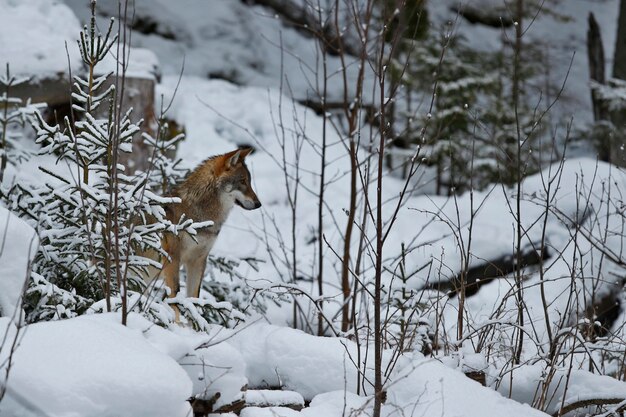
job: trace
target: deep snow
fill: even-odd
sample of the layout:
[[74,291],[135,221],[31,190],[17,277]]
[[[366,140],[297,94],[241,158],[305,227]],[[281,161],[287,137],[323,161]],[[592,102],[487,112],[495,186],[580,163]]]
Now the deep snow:
[[[346,353],[355,350],[354,343],[344,339],[317,338],[297,330],[261,324],[234,331],[230,330],[204,337],[205,343],[220,343],[198,350],[193,348],[202,338],[197,334],[181,329],[172,333],[151,324],[136,314],[130,314],[128,327],[122,326],[116,314],[98,314],[60,321],[31,324],[22,329],[18,348],[13,358],[7,395],[0,405],[1,416],[88,416],[169,417],[189,415],[189,405],[185,400],[192,395],[214,392],[243,395],[241,389],[247,380],[253,385],[263,381],[273,386],[277,381],[287,387],[296,389],[312,400],[310,407],[300,412],[282,409],[283,415],[336,417],[359,410],[367,415],[372,405],[371,397],[357,396],[349,381],[354,375],[345,376],[340,372],[333,372],[338,378],[329,381],[329,372],[338,368],[349,370],[352,364]],[[400,413],[422,415],[433,413],[446,416],[541,416],[545,414],[515,402],[467,378],[460,372],[446,367],[435,360],[416,355],[402,358],[402,362],[392,374],[388,387],[389,399],[383,410],[383,415],[390,416]],[[262,416],[273,411],[250,406],[242,416]],[[204,354],[201,366],[197,366],[193,372],[189,367],[190,354],[197,358]],[[6,318],[0,318],[2,334],[13,326]],[[8,353],[2,350],[0,363],[4,363]],[[181,347],[185,344],[188,351],[181,356]],[[191,383],[198,375],[203,374],[202,380]],[[225,342],[219,337],[233,337]]]

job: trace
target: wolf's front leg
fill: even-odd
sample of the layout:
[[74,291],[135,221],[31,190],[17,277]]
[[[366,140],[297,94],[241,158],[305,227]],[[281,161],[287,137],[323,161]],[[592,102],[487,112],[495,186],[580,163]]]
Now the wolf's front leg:
[[163,268],[163,275],[165,279],[165,284],[170,290],[169,298],[175,298],[180,290],[180,281],[179,277],[180,263],[178,258],[172,257],[171,261],[166,261]]
[[208,253],[203,256],[199,256],[195,258],[190,259],[185,265],[187,274],[186,285],[187,283],[187,297],[193,297],[198,298],[199,296],[200,287],[204,274],[206,266]]
[[164,277],[165,283],[170,291],[169,297],[174,299],[180,290],[180,281],[179,277],[181,261],[181,245],[178,237],[166,233],[162,241],[162,246],[168,255],[168,259],[164,259],[163,262],[162,276]]
[[[177,296],[177,295],[180,290],[180,280],[179,276],[180,266],[180,260],[178,255],[174,256],[170,253],[171,261],[165,260],[162,272],[166,285],[170,291],[169,298],[173,298]],[[172,304],[170,305],[174,312],[175,316],[175,322],[178,323],[180,322],[180,311],[176,304]]]

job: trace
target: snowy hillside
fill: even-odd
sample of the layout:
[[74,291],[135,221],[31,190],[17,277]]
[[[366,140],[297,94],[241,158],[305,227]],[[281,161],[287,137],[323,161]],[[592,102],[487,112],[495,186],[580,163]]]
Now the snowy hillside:
[[[128,84],[114,86],[130,100],[139,96],[143,80],[154,84],[154,102],[133,110],[128,121],[114,111],[107,121],[103,89],[113,88],[98,76],[118,70],[116,41],[94,74],[83,62],[76,41],[90,17],[89,0],[0,0],[0,66],[9,61],[12,74],[22,77],[34,95],[54,84],[63,97],[38,119],[17,109],[10,125],[7,114],[21,103],[0,85],[2,152],[9,162],[0,179],[0,417],[35,416],[326,416],[563,416],[620,415],[626,408],[625,208],[626,176],[622,167],[599,160],[586,131],[593,119],[585,44],[588,12],[593,11],[601,26],[608,66],[613,56],[619,5],[617,0],[569,0],[549,3],[534,19],[525,19],[526,43],[540,49],[536,73],[521,88],[548,115],[531,119],[530,130],[541,124],[536,142],[552,143],[536,171],[517,118],[516,156],[504,162],[473,157],[465,166],[473,174],[474,162],[514,172],[515,181],[434,194],[442,177],[422,149],[435,149],[424,138],[441,111],[434,105],[436,84],[409,93],[390,91],[384,75],[394,63],[372,59],[391,45],[372,28],[339,29],[347,38],[356,32],[373,45],[363,57],[322,52],[322,42],[270,4],[287,4],[319,16],[334,8],[302,1],[135,0],[132,31],[115,21],[112,29],[130,42]],[[173,299],[163,279],[146,284],[131,266],[154,266],[152,239],[162,233],[189,233],[202,241],[202,226],[172,222],[157,230],[167,204],[153,184],[165,184],[211,157],[242,147],[255,149],[245,160],[250,182],[263,207],[245,211],[239,199],[220,230],[198,298],[185,296],[187,270],[181,272],[181,292]],[[515,35],[515,27],[503,29],[468,23],[451,9],[458,1],[425,1],[431,34],[455,21],[449,34],[462,36],[479,57],[503,48]],[[149,157],[159,161],[162,178],[104,163],[140,130],[149,144],[164,144]],[[406,124],[423,140],[394,148],[394,128],[385,128],[413,111]],[[347,2],[326,24],[351,25],[349,16],[362,18],[369,2]],[[111,17],[118,17],[118,1],[99,0],[95,7],[99,32],[106,32]],[[85,78],[74,82],[73,109],[69,111],[69,74]],[[497,0],[467,2],[488,9],[501,7]],[[118,211],[128,209],[128,222],[113,227]],[[488,130],[487,121],[477,120],[467,131]],[[87,148],[93,161],[71,155]],[[488,99],[469,96],[474,104],[478,108]],[[158,137],[167,123],[173,136]],[[449,44],[443,43],[440,69]],[[400,175],[393,158],[403,161]],[[116,195],[109,184],[125,188]],[[384,113],[391,102],[397,113]]]

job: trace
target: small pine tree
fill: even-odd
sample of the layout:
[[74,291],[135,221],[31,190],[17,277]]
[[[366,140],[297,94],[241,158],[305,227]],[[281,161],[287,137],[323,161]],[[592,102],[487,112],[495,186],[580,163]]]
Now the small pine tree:
[[[520,102],[516,115],[510,96],[512,77],[511,66],[512,56],[508,50],[493,52],[477,51],[469,47],[461,36],[452,36],[448,27],[442,34],[430,34],[424,40],[411,41],[410,54],[395,61],[395,71],[404,73],[402,82],[407,88],[407,103],[396,118],[396,144],[407,146],[418,144],[421,148],[420,155],[425,158],[425,163],[436,168],[437,193],[446,194],[465,191],[472,181],[475,188],[481,189],[491,183],[497,182],[512,184],[517,180],[516,175],[509,167],[517,150],[517,122],[530,155],[539,148],[535,140],[539,135],[536,124],[536,112],[527,102],[526,98]],[[433,94],[433,108],[426,112],[423,105],[416,111],[415,97]],[[524,63],[518,75],[522,84],[535,75],[533,67]],[[528,157],[525,161],[525,176],[539,169],[541,161]],[[527,46],[525,56],[539,52],[531,47]]]
[[[448,31],[438,35],[431,35],[422,41],[413,43],[413,52],[409,60],[410,71],[406,71],[405,82],[410,90],[425,92],[432,91],[434,79],[437,82],[432,111],[419,115],[401,134],[407,143],[419,143],[422,147],[422,156],[426,157],[426,163],[437,167],[437,193],[448,193],[452,190],[461,191],[469,185],[469,161],[472,157],[472,142],[476,128],[473,118],[468,110],[485,101],[485,96],[497,94],[499,72],[490,59],[494,57],[488,57],[467,47],[461,37],[450,38]],[[419,124],[426,129],[412,129],[411,124]],[[415,115],[405,112],[405,119],[413,119]],[[483,167],[475,167],[477,173]],[[443,49],[445,56],[441,58]]]
[[[74,76],[73,108],[78,120],[72,121],[66,116],[63,126],[47,124],[39,112],[35,113],[36,142],[42,146],[40,154],[58,154],[58,166],[68,169],[43,170],[49,180],[42,186],[15,186],[9,197],[14,208],[22,213],[40,233],[41,245],[34,264],[36,278],[28,292],[29,320],[33,321],[53,318],[49,311],[57,309],[60,301],[76,311],[67,312],[65,316],[83,313],[98,300],[105,300],[107,311],[115,310],[120,304],[124,314],[134,306],[127,304],[130,292],[142,293],[144,289],[141,278],[150,266],[160,268],[160,262],[141,255],[152,251],[167,257],[160,244],[162,232],[195,234],[197,228],[207,224],[196,224],[190,219],[182,219],[178,225],[166,220],[163,205],[179,202],[176,198],[160,197],[150,187],[163,182],[159,175],[174,173],[165,155],[181,138],[165,141],[148,138],[155,147],[153,162],[155,170],[126,175],[125,168],[117,163],[120,152],[131,152],[132,137],[140,130],[141,121],[132,123],[130,110],[123,114],[116,110],[117,99],[115,85],[104,88],[110,74],[94,77],[96,65],[103,60],[117,40],[117,36],[111,36],[112,20],[105,36],[96,32],[93,2],[91,24],[81,32],[78,44],[88,77]],[[101,106],[107,106],[106,118],[98,118]],[[62,299],[51,295],[50,291],[60,294]]]
[[427,308],[426,300],[422,300],[423,294],[418,296],[418,291],[411,289],[408,282],[410,277],[406,272],[406,248],[402,243],[400,261],[397,269],[398,273],[394,277],[389,292],[386,334],[386,343],[389,348],[396,348],[403,352],[417,350],[426,354],[432,352],[432,336],[431,327],[425,317],[424,312]]
[[140,312],[157,324],[167,325],[175,319],[170,304],[177,304],[183,321],[187,321],[198,330],[206,330],[210,323],[233,325],[243,318],[245,308],[264,312],[266,298],[246,287],[244,278],[237,273],[238,260],[211,257],[208,263],[231,278],[231,283],[205,283],[208,294],[206,299],[168,298],[168,289],[157,281],[147,287],[141,277],[162,267],[158,259],[166,259],[168,255],[160,246],[163,233],[196,235],[198,228],[209,226],[211,222],[196,223],[184,218],[175,224],[166,219],[164,205],[180,203],[179,198],[167,197],[173,187],[182,180],[187,171],[180,167],[180,161],[171,158],[184,135],[169,136],[164,109],[159,117],[156,137],[143,133],[143,139],[150,149],[148,170],[129,173],[119,162],[121,153],[131,152],[133,136],[137,135],[143,121],[131,122],[132,109],[122,114],[115,84],[107,82],[111,74],[97,77],[95,68],[105,58],[118,39],[112,35],[113,19],[105,35],[95,33],[95,1],[91,1],[92,15],[90,25],[82,30],[78,44],[87,75],[74,77],[72,117],[66,117],[61,124],[48,124],[37,111],[32,121],[41,155],[57,155],[57,165],[50,169],[41,168],[47,178],[43,185],[16,184],[2,196],[10,206],[39,231],[41,245],[33,265],[33,272],[24,302],[28,322],[68,318],[88,312],[122,311],[122,322],[130,311]]

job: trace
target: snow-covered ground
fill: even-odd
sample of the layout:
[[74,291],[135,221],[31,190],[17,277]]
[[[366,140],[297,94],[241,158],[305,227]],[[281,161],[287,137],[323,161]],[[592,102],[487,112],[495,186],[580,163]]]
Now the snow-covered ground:
[[[62,321],[32,324],[20,330],[18,349],[11,359],[11,372],[6,396],[0,405],[1,416],[190,416],[190,406],[186,401],[192,394],[209,397],[220,391],[223,403],[243,395],[241,390],[247,382],[275,387],[277,383],[302,393],[312,404],[301,412],[287,411],[291,415],[338,417],[344,415],[368,415],[372,405],[371,396],[355,394],[355,373],[348,356],[356,353],[356,345],[348,340],[315,337],[293,329],[257,324],[236,331],[226,330],[202,337],[182,330],[173,333],[156,326],[137,315],[131,314],[127,326],[122,326],[117,315],[97,314]],[[382,411],[385,416],[407,413],[476,416],[495,415],[520,416],[541,416],[545,414],[506,398],[432,359],[427,359],[418,354],[414,357],[405,357],[390,378],[387,404]],[[17,331],[9,319],[1,318],[0,329],[11,338]],[[251,406],[243,415],[262,416],[269,411]],[[0,360],[4,363],[8,354],[3,351]],[[277,391],[278,404],[283,400]]]
[[[260,324],[258,315],[234,331],[215,326],[206,335],[183,328],[161,328],[132,313],[125,328],[116,315],[97,314],[63,321],[28,325],[12,319],[32,252],[34,231],[0,207],[1,242],[0,273],[0,353],[0,387],[10,363],[7,391],[0,405],[0,416],[189,416],[188,397],[210,399],[220,392],[216,407],[244,398],[241,388],[283,388],[297,392],[310,404],[302,410],[255,407],[259,399],[241,413],[242,417],[371,415],[371,384],[357,385],[358,372],[353,363],[360,347],[347,338],[320,338],[287,327],[293,304],[272,305]],[[298,251],[298,274],[303,277],[316,277],[317,245],[310,242],[316,237],[320,157],[318,152],[324,123],[314,112],[290,100],[309,98],[318,62],[314,43],[300,32],[282,25],[269,10],[233,1],[159,2],[137,2],[137,16],[150,16],[160,24],[161,35],[133,33],[133,45],[153,51],[134,55],[154,67],[153,52],[159,58],[162,76],[158,89],[167,102],[178,88],[168,116],[185,126],[187,137],[177,151],[186,167],[193,167],[208,156],[232,150],[238,145],[251,144],[257,149],[248,159],[253,184],[264,209],[251,212],[235,209],[221,232],[213,254],[261,260],[256,269],[242,265],[240,270],[251,287],[264,288],[277,284],[291,285],[289,266],[271,260],[284,249]],[[610,292],[621,269],[598,249],[598,242],[608,241],[615,255],[621,255],[623,218],[622,196],[626,193],[626,179],[619,170],[590,158],[567,160],[561,169],[555,166],[523,181],[520,219],[524,228],[523,246],[529,248],[545,239],[550,255],[543,273],[524,270],[526,336],[523,347],[523,362],[544,358],[549,327],[576,325],[591,293],[597,296]],[[502,363],[499,351],[511,345],[516,317],[513,276],[487,283],[465,303],[468,337],[455,354],[427,357],[413,352],[396,358],[391,350],[384,352],[385,363],[398,359],[390,373],[383,415],[546,416],[532,407],[546,368],[535,363],[511,371]],[[462,246],[468,246],[473,211],[470,267],[513,254],[515,246],[515,191],[497,185],[485,191],[452,198],[412,194],[401,208],[385,248],[386,266],[397,267],[403,243],[408,254],[403,266],[412,276],[406,286],[415,291],[437,278],[449,282],[465,267]],[[79,24],[89,12],[84,0],[65,0],[78,17],[60,2],[0,0],[0,26],[0,64],[9,59],[15,72],[36,75],[67,71],[64,43],[67,39],[71,62],[80,61],[74,46]],[[605,50],[610,58],[616,26],[617,1],[567,0],[558,11],[571,18],[563,23],[553,16],[538,19],[528,33],[531,39],[548,39],[555,72],[547,75],[556,83],[564,77],[572,51],[576,52],[559,117],[574,111],[583,123],[591,116],[587,83],[584,22],[588,11],[594,11],[604,31]],[[349,200],[348,160],[341,138],[330,130],[326,186],[324,266],[327,278],[338,276],[339,264],[333,252],[342,250],[344,219]],[[577,369],[570,375],[558,368],[544,408],[550,415],[566,404],[591,398],[626,398],[626,383]],[[443,297],[435,310],[424,311],[424,318],[456,344],[459,299]],[[288,204],[281,156],[284,148],[289,172],[299,159],[300,190],[295,224],[296,248],[291,248],[292,210]],[[461,21],[458,29],[474,46],[499,48],[495,29],[483,29]],[[403,182],[386,174],[383,193],[385,217],[390,218]],[[325,311],[334,318],[342,300],[337,280],[329,278],[324,287]],[[38,181],[37,164],[54,164],[53,158],[31,160],[18,174],[18,181]],[[484,387],[462,375],[473,363],[485,364],[490,387]],[[433,19],[442,21],[454,15],[447,8],[453,1],[431,1]],[[545,212],[545,180],[554,178],[550,212]],[[294,285],[316,297],[314,283],[303,279]],[[100,1],[98,12],[108,14],[118,3]],[[359,367],[370,378],[372,353]],[[576,366],[588,365],[585,352],[572,357]],[[623,311],[614,330],[624,339]],[[370,279],[373,273],[367,261],[361,278]],[[341,66],[337,58],[330,58],[331,71]],[[12,41],[14,32],[25,33],[18,44]],[[15,355],[9,359],[13,340],[18,341]],[[474,347],[482,341],[484,350],[476,356]],[[392,275],[387,271],[384,284],[392,285]],[[580,299],[571,302],[571,287]],[[291,399],[278,396],[277,406]],[[177,88],[184,56],[185,70]],[[288,86],[279,90],[283,74]]]

